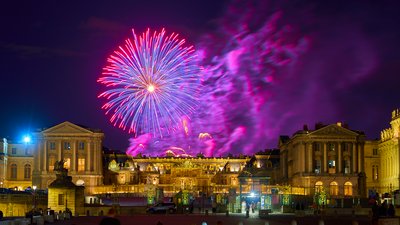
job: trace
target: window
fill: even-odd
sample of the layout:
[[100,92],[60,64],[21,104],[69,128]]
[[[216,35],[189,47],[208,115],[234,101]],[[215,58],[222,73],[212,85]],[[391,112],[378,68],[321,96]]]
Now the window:
[[54,156],[50,156],[49,159],[49,171],[54,171],[55,157]]
[[12,154],[17,154],[17,150],[14,146],[12,149]]
[[79,158],[78,161],[78,171],[85,171],[85,159],[83,158]]
[[27,164],[24,166],[24,179],[30,179],[31,177],[31,165]]
[[16,164],[12,164],[11,167],[11,177],[12,179],[16,179],[17,177],[17,165]]
[[378,149],[373,149],[373,154],[374,156],[378,155]]
[[71,149],[70,144],[69,142],[64,142],[64,150],[70,150]]
[[352,183],[350,182],[346,182],[344,185],[344,195],[347,196],[351,196],[352,194]]
[[316,182],[315,187],[315,192],[319,193],[319,192],[323,191],[323,183],[321,181],[317,181],[319,182]]
[[85,142],[81,141],[80,143],[79,141],[78,148],[80,150],[84,150],[85,148]]
[[313,147],[314,153],[316,151],[320,151],[321,149],[321,143],[313,143]]
[[70,160],[71,162],[70,158],[64,158],[65,163],[64,164],[64,168],[66,169],[70,169]]
[[55,150],[56,148],[56,143],[54,142],[50,142],[49,144],[50,150]]
[[337,182],[331,182],[330,185],[330,195],[333,196],[337,196],[339,193],[339,188]]
[[25,155],[30,155],[30,152],[28,148],[25,148]]
[[345,174],[349,174],[350,172],[350,160],[345,160],[344,163],[344,172]]
[[328,150],[333,151],[335,151],[335,144],[331,143],[329,143],[328,146]]
[[327,171],[331,174],[332,174],[336,173],[336,169],[335,160],[329,160],[328,163],[329,171]]
[[372,168],[372,174],[373,180],[378,180],[378,166],[377,165],[373,165]]
[[342,150],[345,151],[349,151],[350,147],[350,143],[342,143]]
[[64,205],[64,194],[58,194],[58,205]]
[[321,160],[315,160],[315,173],[321,173]]

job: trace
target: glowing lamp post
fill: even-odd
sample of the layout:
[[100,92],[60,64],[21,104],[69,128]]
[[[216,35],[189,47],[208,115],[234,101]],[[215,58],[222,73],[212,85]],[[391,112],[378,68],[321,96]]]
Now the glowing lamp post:
[[29,144],[31,141],[31,140],[30,136],[27,135],[23,137],[23,140],[25,144]]
[[37,186],[33,186],[33,210],[37,209],[36,208],[36,190]]

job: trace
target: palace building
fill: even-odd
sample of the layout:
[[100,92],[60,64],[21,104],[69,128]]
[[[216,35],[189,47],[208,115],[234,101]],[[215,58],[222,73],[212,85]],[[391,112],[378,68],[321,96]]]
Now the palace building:
[[66,122],[33,133],[31,142],[15,143],[4,138],[0,143],[0,187],[22,190],[32,187],[45,191],[56,178],[54,164],[62,160],[75,185],[85,187],[85,195],[100,198],[111,194],[135,197],[146,197],[149,205],[163,197],[181,196],[180,201],[187,203],[189,197],[211,196],[236,211],[244,208],[240,203],[245,199],[257,198],[261,205],[270,206],[274,204],[288,204],[292,195],[308,197],[315,200],[317,196],[325,196],[319,200],[321,204],[328,204],[330,199],[362,198],[370,196],[375,193],[385,193],[392,194],[399,189],[400,165],[399,145],[400,123],[400,111],[394,110],[389,128],[382,131],[380,140],[367,140],[363,132],[351,129],[345,124],[340,123],[325,125],[318,123],[312,130],[305,126],[290,136],[279,137],[278,149],[267,149],[248,156],[205,157],[200,154],[194,157],[176,157],[169,155],[162,157],[150,157],[142,155],[129,156],[122,152],[107,149],[103,147],[104,132],[68,122]]

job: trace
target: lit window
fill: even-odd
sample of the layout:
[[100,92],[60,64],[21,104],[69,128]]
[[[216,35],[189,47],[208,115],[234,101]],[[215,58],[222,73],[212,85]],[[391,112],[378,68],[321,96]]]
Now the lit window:
[[336,169],[335,160],[330,160],[328,161],[329,173],[332,174],[336,173]]
[[372,168],[373,181],[374,180],[378,180],[378,166],[377,165],[373,165]]
[[64,164],[64,168],[66,169],[70,169],[70,160],[71,162],[70,158],[64,158],[65,163]]
[[16,179],[17,177],[17,165],[15,164],[11,164],[11,177],[12,179]]
[[85,171],[85,159],[83,158],[79,158],[78,161],[78,171]]
[[27,164],[24,166],[24,178],[26,179],[30,179],[31,177],[31,165]]
[[337,196],[339,193],[339,188],[337,182],[331,182],[330,185],[330,195],[333,196]]
[[323,190],[323,183],[321,181],[317,181],[319,182],[316,182],[315,187],[315,192],[319,193],[320,192]]
[[345,174],[349,174],[350,172],[350,160],[345,160],[344,163],[344,172]]
[[56,157],[52,156],[50,157],[49,158],[49,171],[53,171],[54,170],[55,158]]
[[346,182],[344,185],[344,195],[347,196],[351,196],[352,194],[352,183],[350,182]]

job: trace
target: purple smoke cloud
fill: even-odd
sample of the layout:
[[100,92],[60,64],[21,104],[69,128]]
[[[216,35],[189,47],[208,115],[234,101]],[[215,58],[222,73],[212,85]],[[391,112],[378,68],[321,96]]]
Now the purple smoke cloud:
[[[226,13],[217,23],[218,30],[204,35],[196,46],[203,70],[202,77],[203,87],[200,94],[199,105],[196,114],[191,116],[189,133],[180,131],[154,143],[150,143],[144,152],[150,155],[159,155],[172,146],[183,148],[189,154],[202,153],[207,156],[251,154],[267,147],[276,147],[279,135],[294,133],[293,128],[301,128],[303,124],[334,120],[338,112],[335,94],[350,88],[369,74],[376,67],[377,59],[373,47],[363,33],[350,24],[344,26],[335,25],[325,30],[323,17],[309,19],[308,12],[296,11],[295,15],[306,13],[304,21],[292,15],[292,9],[281,10],[279,5],[256,1],[234,1],[228,8]],[[303,31],[295,27],[301,22],[305,22],[300,26],[312,28]],[[208,138],[199,138],[199,134],[209,134]]]

